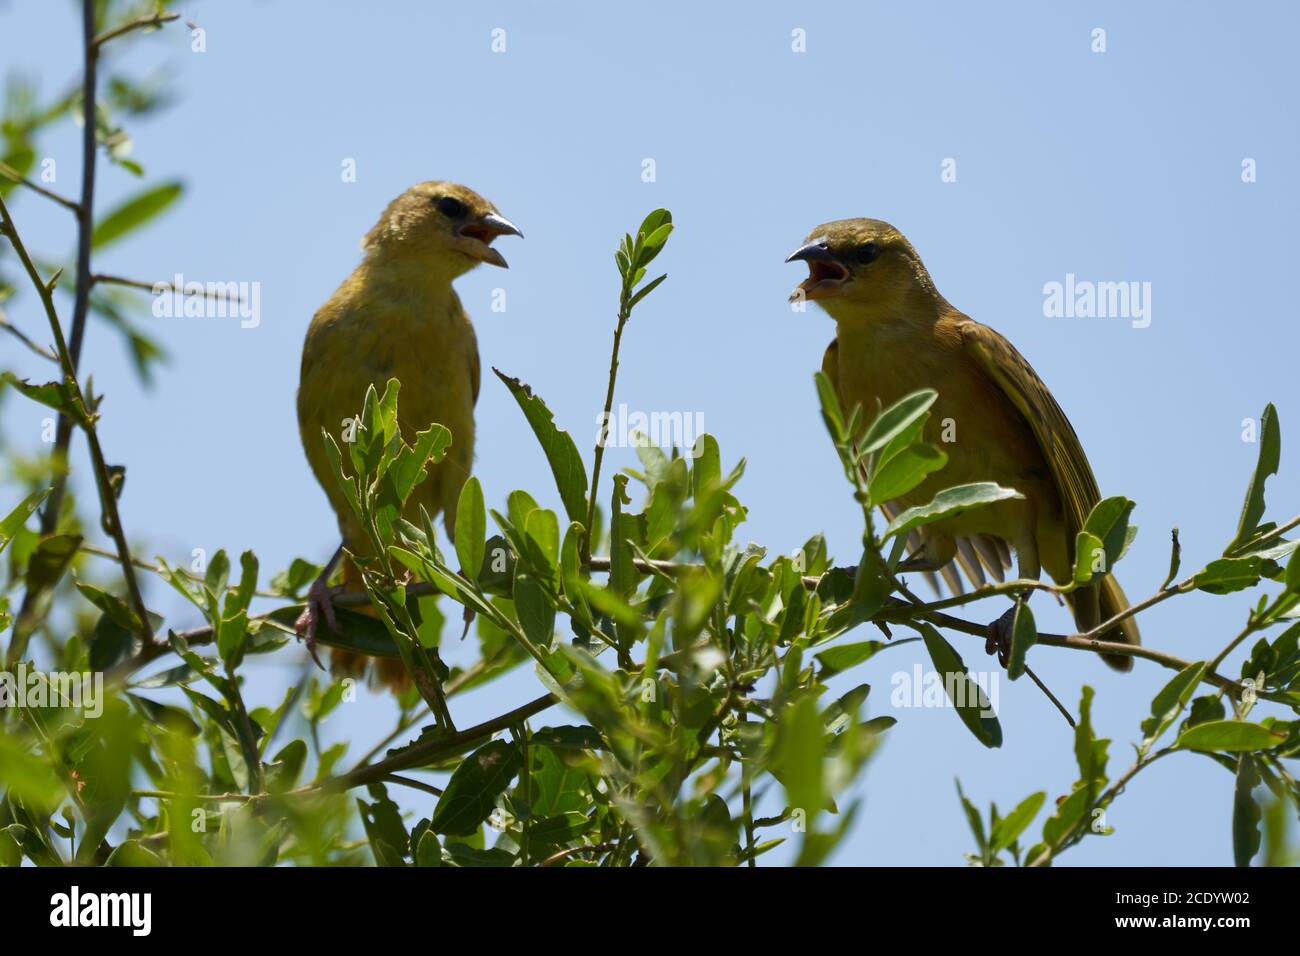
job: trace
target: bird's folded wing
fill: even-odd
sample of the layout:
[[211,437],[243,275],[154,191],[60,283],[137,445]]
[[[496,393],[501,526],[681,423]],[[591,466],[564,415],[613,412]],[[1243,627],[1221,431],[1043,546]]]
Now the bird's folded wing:
[[[998,582],[1004,581],[1004,572],[1011,567],[1010,551],[1006,542],[988,534],[956,538],[957,555],[954,561],[940,568],[937,573],[930,571],[922,573],[935,594],[941,594],[938,577],[942,577],[952,595],[961,595],[965,589],[958,566],[974,586],[979,587],[986,583],[985,571]],[[838,339],[833,339],[824,352],[822,370],[837,393],[839,388],[838,363]],[[900,502],[884,502],[880,507],[887,521],[891,521],[906,507]],[[914,530],[908,534],[908,553],[915,554],[921,550],[922,540],[919,531]]]
[[1051,470],[1063,507],[1072,545],[1074,535],[1079,531],[1092,508],[1101,499],[1097,483],[1076,433],[1060,407],[1031,366],[1005,338],[993,330],[972,320],[959,324],[967,352],[1013,404],[1027,422]]

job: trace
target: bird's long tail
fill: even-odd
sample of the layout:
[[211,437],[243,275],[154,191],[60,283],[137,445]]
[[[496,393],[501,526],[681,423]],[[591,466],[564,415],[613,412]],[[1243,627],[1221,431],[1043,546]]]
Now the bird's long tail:
[[[1081,633],[1089,631],[1113,617],[1129,607],[1129,603],[1121,587],[1115,578],[1109,574],[1102,577],[1097,585],[1081,589],[1067,596],[1077,627]],[[1129,617],[1099,636],[1100,640],[1137,646],[1141,644],[1139,629],[1135,618]],[[1117,654],[1103,654],[1103,660],[1116,670],[1126,672],[1132,669],[1132,656]]]

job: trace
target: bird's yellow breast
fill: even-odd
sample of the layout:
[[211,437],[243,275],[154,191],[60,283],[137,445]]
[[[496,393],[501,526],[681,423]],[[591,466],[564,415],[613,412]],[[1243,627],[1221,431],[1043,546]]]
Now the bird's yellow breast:
[[309,462],[339,518],[340,530],[349,550],[364,550],[365,539],[330,472],[321,435],[322,428],[342,444],[346,423],[360,412],[368,385],[381,393],[390,377],[400,380],[399,419],[404,438],[411,442],[416,432],[438,422],[452,432],[452,445],[445,459],[416,488],[407,506],[406,517],[417,520],[421,504],[433,515],[454,511],[459,491],[471,468],[474,437],[473,413],[478,381],[477,347],[472,327],[450,283],[438,290],[367,274],[364,267],[354,274],[317,313],[310,326],[304,348],[298,407],[300,431]]
[[838,323],[838,392],[845,408],[861,403],[866,419],[912,392],[929,387],[939,392],[925,429],[925,439],[947,454],[948,462],[900,500],[905,507],[926,503],[939,491],[960,484],[989,481],[1018,490],[1026,497],[974,510],[931,526],[926,533],[950,535],[991,534],[1018,546],[1046,534],[1053,539],[1053,558],[1060,532],[1060,505],[1048,464],[1023,417],[965,351],[957,324],[964,316],[927,323]]

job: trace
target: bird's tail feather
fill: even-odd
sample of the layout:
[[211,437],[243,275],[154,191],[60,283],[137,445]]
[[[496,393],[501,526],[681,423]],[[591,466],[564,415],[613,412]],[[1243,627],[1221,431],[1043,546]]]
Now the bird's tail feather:
[[[1108,574],[1102,577],[1097,585],[1074,592],[1067,596],[1079,631],[1086,633],[1129,607],[1129,603],[1119,583],[1113,576]],[[1102,640],[1136,646],[1141,644],[1139,629],[1135,618],[1129,617],[1098,637]],[[1103,660],[1114,669],[1124,672],[1132,670],[1132,656],[1117,654],[1103,654]]]

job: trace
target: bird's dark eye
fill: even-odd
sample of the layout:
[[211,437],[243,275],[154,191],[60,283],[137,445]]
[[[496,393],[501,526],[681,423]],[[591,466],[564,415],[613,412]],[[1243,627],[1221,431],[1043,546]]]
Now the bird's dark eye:
[[875,243],[867,242],[858,247],[856,251],[856,259],[859,263],[866,264],[871,262],[878,258],[880,252],[879,248]]
[[467,207],[463,202],[453,197],[446,196],[436,199],[436,205],[440,212],[451,219],[460,219],[465,217],[468,211]]

